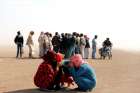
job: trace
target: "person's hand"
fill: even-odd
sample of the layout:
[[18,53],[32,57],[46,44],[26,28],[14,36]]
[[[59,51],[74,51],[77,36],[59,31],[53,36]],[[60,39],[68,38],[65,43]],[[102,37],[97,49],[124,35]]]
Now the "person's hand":
[[56,71],[59,71],[59,66],[57,66],[56,69]]

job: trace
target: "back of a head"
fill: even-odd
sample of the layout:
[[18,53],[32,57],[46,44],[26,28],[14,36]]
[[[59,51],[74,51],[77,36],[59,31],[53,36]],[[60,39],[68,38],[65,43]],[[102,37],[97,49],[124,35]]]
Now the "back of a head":
[[79,33],[78,34],[77,32],[76,37],[79,37]]
[[95,35],[95,39],[99,38],[97,37],[99,36]]
[[61,37],[64,37],[64,33],[63,34],[62,32]]
[[21,34],[19,30],[17,33],[19,36]]
[[44,35],[44,34],[43,30],[40,34],[40,35]]
[[55,35],[58,35],[58,32],[55,32]]
[[111,40],[109,39],[111,38],[106,38],[107,41]]
[[80,37],[83,37],[83,34],[81,32]]
[[75,35],[78,33],[74,32],[72,34],[73,36],[77,36]]
[[33,35],[34,35],[34,31],[30,31],[30,34]]
[[52,37],[52,35],[53,34],[49,33],[49,36]]
[[68,33],[65,33],[65,37],[69,36],[68,35]]

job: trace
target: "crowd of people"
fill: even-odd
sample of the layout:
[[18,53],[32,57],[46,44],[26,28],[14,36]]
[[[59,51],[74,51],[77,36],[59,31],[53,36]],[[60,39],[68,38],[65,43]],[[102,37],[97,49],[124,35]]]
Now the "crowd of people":
[[[62,33],[60,36],[58,32],[57,31],[53,37],[52,34],[48,32],[47,33],[41,32],[39,38],[38,37],[39,49],[39,57],[43,59],[43,61],[39,66],[35,75],[34,76],[34,83],[39,89],[43,91],[50,90],[59,90],[65,87],[67,88],[71,86],[72,85],[76,84],[78,87],[73,90],[80,91],[84,91],[84,92],[88,91],[92,91],[96,86],[97,81],[96,79],[96,75],[93,67],[92,67],[83,59],[88,59],[89,55],[90,44],[88,36],[74,32],[72,34],[68,33]],[[19,30],[16,37],[15,38],[15,42],[17,46],[17,58],[22,56],[23,49],[24,39]],[[34,42],[33,37],[34,33],[35,32],[31,31],[28,36],[26,44],[29,48],[29,58],[33,58],[33,50]],[[92,41],[92,58],[95,59],[96,57],[97,40],[98,36],[96,34]],[[103,43],[103,51],[107,47],[112,47],[112,43],[110,41],[108,37]],[[68,84],[67,85],[67,86],[64,85]]]
[[[72,55],[77,54],[81,54],[82,56],[82,58],[87,59],[89,58],[90,48],[92,48],[92,57],[93,59],[97,59],[96,58],[97,41],[96,41],[98,37],[96,34],[92,41],[92,47],[90,45],[89,38],[88,36],[81,33],[82,34],[76,33],[78,32],[68,33],[61,33],[61,36],[57,31],[54,36],[51,33],[47,32],[46,33],[42,32],[41,31],[39,38],[38,37],[39,49],[39,55],[40,59],[44,54],[46,54],[48,50],[54,50],[57,54],[58,52],[63,54],[65,59],[70,58]],[[16,55],[17,59],[19,56],[22,57],[23,51],[24,38],[23,37],[20,32],[19,30],[17,33],[16,39],[15,37],[15,42],[17,46],[17,57]],[[34,31],[31,31],[28,36],[26,44],[29,48],[29,58],[33,58],[34,50],[33,52],[34,43],[33,34],[34,36]],[[108,37],[107,40],[106,39],[103,43],[104,50],[105,48],[106,47],[112,47],[112,43],[110,41]]]

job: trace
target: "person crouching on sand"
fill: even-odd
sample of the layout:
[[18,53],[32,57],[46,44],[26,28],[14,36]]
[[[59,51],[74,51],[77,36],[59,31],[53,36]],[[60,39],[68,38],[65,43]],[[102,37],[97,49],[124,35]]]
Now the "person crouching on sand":
[[59,66],[63,58],[61,54],[55,53],[54,51],[50,50],[48,50],[47,54],[46,54],[42,57],[44,61],[45,62],[41,63],[34,77],[34,84],[42,90],[58,90],[60,89],[61,75],[62,73],[60,69],[59,71]]
[[94,87],[95,89],[96,83],[96,77],[94,69],[83,60],[81,55],[79,54],[77,54],[73,56],[70,58],[70,61],[65,61],[65,64],[68,64],[69,70],[69,71],[78,87],[77,89],[76,87],[76,90],[81,91],[91,91]]

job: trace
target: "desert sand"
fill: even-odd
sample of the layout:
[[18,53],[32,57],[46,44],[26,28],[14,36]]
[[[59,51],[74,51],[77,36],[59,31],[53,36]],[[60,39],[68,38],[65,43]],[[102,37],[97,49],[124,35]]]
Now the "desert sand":
[[[97,84],[96,88],[90,93],[140,93],[140,53],[134,53],[118,50],[113,50],[113,59],[111,60],[102,60],[96,59],[98,60],[93,60],[91,59],[87,60],[91,66],[92,65],[95,68],[97,77]],[[0,93],[48,93],[50,92],[45,92],[39,91],[33,82],[33,77],[36,71],[38,66],[42,61],[41,59],[31,59],[25,58],[28,56],[24,56],[26,57],[22,59],[16,59],[15,56],[15,51],[13,47],[9,48],[0,48]],[[62,90],[57,92],[62,93],[69,92],[74,93],[81,93],[76,91],[70,91]],[[71,88],[74,88],[76,86],[71,86]]]

